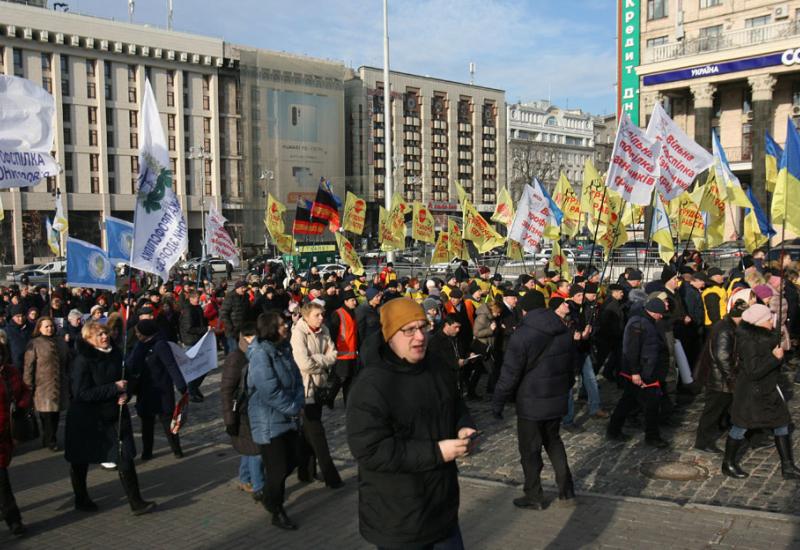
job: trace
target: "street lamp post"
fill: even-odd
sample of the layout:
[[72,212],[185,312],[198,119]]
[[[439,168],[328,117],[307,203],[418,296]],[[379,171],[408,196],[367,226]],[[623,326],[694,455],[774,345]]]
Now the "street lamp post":
[[[202,235],[200,268],[198,268],[198,281],[201,279],[200,274],[202,270],[203,263],[205,262],[207,252],[206,243],[204,212],[205,198],[205,165],[201,161],[201,235]],[[203,161],[212,159],[211,153],[206,151],[203,146],[194,146],[189,149],[188,159],[193,160],[198,159]]]
[[[262,192],[262,196],[265,201],[265,210],[268,204],[268,186],[270,182],[274,180],[274,172],[269,169],[264,169],[260,171],[259,180],[264,182],[264,187]],[[269,243],[267,239],[265,239],[265,244],[267,249],[267,253],[271,252]],[[265,227],[265,236],[267,232]]]

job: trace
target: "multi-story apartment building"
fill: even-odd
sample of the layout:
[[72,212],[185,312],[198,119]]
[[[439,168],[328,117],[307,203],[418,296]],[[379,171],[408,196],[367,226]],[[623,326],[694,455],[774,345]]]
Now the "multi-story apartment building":
[[765,131],[769,131],[780,144],[785,141],[787,117],[800,118],[800,71],[797,66],[800,61],[800,0],[685,0],[676,2],[665,0],[628,0],[620,3],[620,104],[624,111],[638,114],[638,123],[645,126],[654,103],[660,101],[678,124],[701,145],[711,149],[711,131],[717,132],[733,168],[743,183],[751,185],[762,203],[766,202],[764,152]]
[[[485,87],[392,71],[390,75],[392,130],[392,159],[386,159],[383,73],[381,69],[361,66],[345,83],[346,109],[346,172],[350,189],[371,202],[383,202],[386,170],[392,170],[394,187],[408,200],[418,200],[429,205],[434,213],[456,212],[458,208],[454,181],[462,185],[479,211],[490,212],[494,207],[498,185],[505,184],[506,127],[504,91]],[[372,204],[368,223],[377,224],[377,204]]]
[[63,170],[58,176],[26,189],[2,191],[5,218],[0,224],[0,263],[20,265],[49,254],[44,237],[44,217],[53,213],[56,191],[64,195],[71,236],[101,245],[103,220],[106,215],[132,220],[138,165],[139,112],[146,78],[152,84],[167,141],[176,188],[189,224],[190,255],[199,255],[201,244],[201,212],[213,203],[230,221],[229,230],[243,248],[264,245],[263,212],[267,190],[286,201],[313,194],[320,177],[342,178],[344,171],[344,64],[336,63],[230,45],[217,39],[0,1],[0,73],[21,76],[41,85],[54,95],[57,110],[54,153]]
[[594,117],[578,109],[563,109],[552,104],[547,99],[528,103],[508,104],[508,163],[510,191],[515,199],[520,196],[523,186],[536,177],[551,190],[563,171],[570,182],[579,189],[586,159],[594,160],[595,148]]

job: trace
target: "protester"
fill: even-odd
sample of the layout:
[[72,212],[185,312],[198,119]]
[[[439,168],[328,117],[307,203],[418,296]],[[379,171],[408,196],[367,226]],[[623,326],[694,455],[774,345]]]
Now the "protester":
[[456,388],[456,380],[452,370],[426,357],[428,320],[421,306],[409,298],[399,298],[386,303],[381,310],[381,330],[369,337],[362,347],[362,371],[354,383],[347,406],[346,422],[348,443],[359,469],[359,526],[361,534],[367,541],[380,547],[417,547],[464,548],[458,521],[459,495],[456,459],[467,455],[477,434],[474,423]]
[[[181,341],[185,347],[190,348],[196,344],[208,331],[208,323],[203,314],[203,310],[199,303],[199,295],[195,292],[189,292],[187,304],[181,310],[179,323],[180,329],[180,337]],[[206,375],[202,375],[188,384],[188,388],[191,401],[196,403],[203,402],[204,397],[200,389],[200,387]]]

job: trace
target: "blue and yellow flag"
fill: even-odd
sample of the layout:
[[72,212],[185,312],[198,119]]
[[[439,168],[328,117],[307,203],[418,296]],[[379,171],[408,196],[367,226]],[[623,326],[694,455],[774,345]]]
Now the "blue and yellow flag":
[[747,250],[751,253],[757,248],[765,245],[769,238],[776,234],[775,230],[771,227],[764,212],[753,193],[751,188],[747,188],[746,192],[753,206],[753,209],[745,209],[744,230],[744,243]]
[[772,220],[774,224],[782,224],[796,234],[800,234],[800,201],[797,194],[800,189],[800,137],[790,117],[787,117],[787,139],[784,153],[781,158],[771,206]]
[[765,182],[767,191],[773,194],[778,174],[778,165],[783,154],[783,150],[778,143],[774,140],[769,131],[765,131],[765,153],[766,175]]

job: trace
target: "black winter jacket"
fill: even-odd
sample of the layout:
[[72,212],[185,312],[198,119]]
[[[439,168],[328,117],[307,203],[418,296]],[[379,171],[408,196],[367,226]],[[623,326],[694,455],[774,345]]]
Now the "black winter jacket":
[[781,376],[780,370],[781,362],[772,355],[772,350],[780,343],[776,333],[767,329],[749,324],[743,321],[737,328],[736,337],[736,349],[739,367],[731,410],[732,421],[737,426],[748,429],[767,428],[771,429],[788,425],[791,421],[788,407],[778,387]]
[[708,391],[727,393],[732,393],[735,386],[736,360],[735,350],[736,344],[736,325],[730,317],[726,316],[712,325],[698,363],[697,370],[695,378],[701,382]]
[[203,310],[200,305],[194,306],[188,303],[182,310],[180,317],[180,332],[181,342],[188,347],[195,345],[207,332],[207,322],[203,314]]
[[364,366],[355,381],[348,397],[346,420],[348,444],[359,468],[359,510],[360,532],[367,541],[378,546],[427,545],[445,537],[458,524],[459,492],[456,462],[444,462],[438,444],[439,440],[456,438],[460,428],[475,426],[468,410],[457,391],[454,373],[445,367],[426,358],[417,364],[411,364],[398,358],[383,341],[380,333],[371,335],[362,347],[361,360]]
[[240,296],[235,290],[231,290],[225,297],[222,305],[220,309],[220,318],[223,322],[226,337],[234,337],[238,338],[242,325],[251,318],[249,297],[246,293]]
[[626,326],[623,338],[623,354],[622,371],[632,375],[639,374],[645,383],[651,383],[664,380],[667,374],[669,358],[666,340],[653,319],[643,309],[630,318]]
[[128,362],[133,370],[138,376],[136,409],[139,415],[172,415],[175,405],[175,388],[181,395],[187,391],[187,386],[178,367],[167,340],[159,333],[150,340],[145,342],[138,341],[129,357]]
[[512,396],[516,396],[517,416],[528,420],[543,420],[559,418],[567,414],[568,394],[574,382],[574,369],[576,354],[576,346],[573,340],[573,331],[550,309],[537,309],[526,314],[520,325],[514,332],[509,341],[499,379],[495,388],[492,408],[497,412],[502,410],[503,406]]

